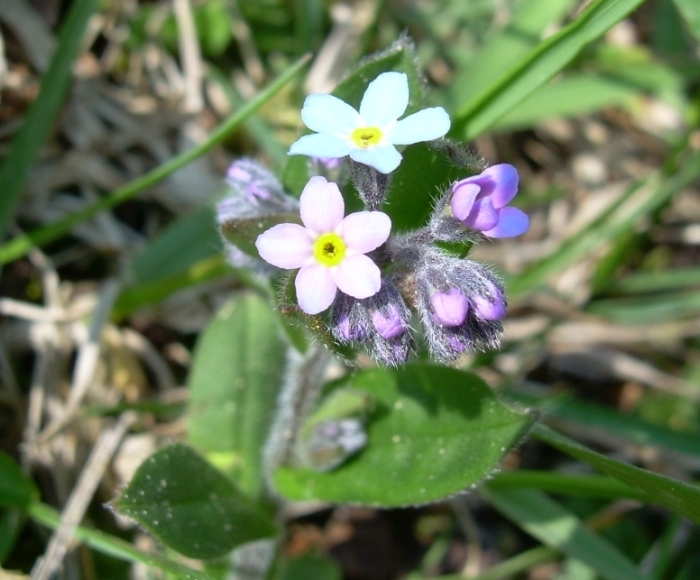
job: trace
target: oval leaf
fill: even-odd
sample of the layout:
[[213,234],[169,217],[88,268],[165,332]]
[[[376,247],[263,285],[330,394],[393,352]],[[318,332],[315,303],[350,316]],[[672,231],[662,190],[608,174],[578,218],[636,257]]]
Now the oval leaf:
[[503,457],[522,437],[533,421],[532,414],[514,411],[498,401],[489,387],[477,376],[446,367],[417,363],[398,369],[377,369],[356,374],[346,386],[370,393],[376,406],[368,421],[369,443],[363,451],[332,472],[320,473],[304,468],[284,467],[275,473],[274,480],[280,493],[292,499],[314,499],[337,502],[349,502],[389,507],[421,503],[438,500],[471,487],[494,471]]
[[119,512],[134,519],[152,533],[165,545],[191,558],[208,559],[222,556],[241,544],[274,535],[276,530],[269,518],[253,506],[249,500],[222,474],[190,448],[182,444],[176,444],[156,452],[139,467],[134,477],[115,504]]
[[24,474],[19,466],[13,458],[0,451],[0,505],[7,507],[24,507],[33,501],[39,499],[39,492],[34,482]]
[[264,216],[231,219],[220,225],[221,234],[230,242],[247,254],[256,258],[260,258],[255,243],[259,235],[276,225],[284,223],[301,223],[299,215],[290,213],[288,214],[276,214]]
[[189,380],[190,402],[188,433],[189,442],[199,451],[205,454],[227,473],[231,475],[242,490],[253,498],[262,492],[263,484],[261,451],[276,409],[279,388],[283,380],[286,355],[286,345],[279,335],[279,327],[275,312],[265,300],[254,294],[243,294],[226,303],[199,337]]

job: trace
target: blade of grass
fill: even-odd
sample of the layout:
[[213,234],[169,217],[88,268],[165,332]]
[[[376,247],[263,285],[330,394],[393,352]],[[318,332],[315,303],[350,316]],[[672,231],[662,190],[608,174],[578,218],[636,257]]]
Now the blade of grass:
[[612,499],[625,498],[637,499],[648,502],[649,498],[645,495],[612,477],[592,475],[573,475],[546,471],[518,470],[499,473],[486,485],[489,490],[502,490],[527,488],[565,495],[595,497]]
[[676,268],[665,271],[647,271],[637,272],[626,276],[620,280],[612,281],[606,289],[610,292],[624,294],[639,294],[662,291],[687,289],[687,287],[700,285],[700,267],[686,267],[684,268]]
[[[694,183],[700,176],[700,152],[695,152],[676,167],[670,168],[666,171],[663,179],[657,177],[651,178],[645,183],[634,185],[593,222],[589,226],[587,231],[563,242],[556,252],[531,266],[522,273],[508,281],[509,295],[514,298],[536,288],[544,283],[548,277],[564,268],[574,261],[591,252],[601,244],[625,231],[640,218],[655,211],[666,203],[680,191]],[[637,193],[652,187],[652,193],[621,217],[616,216],[618,210]]]
[[81,210],[62,219],[55,223],[47,225],[30,233],[16,237],[0,247],[0,265],[24,256],[33,246],[43,246],[69,232],[72,227],[93,217],[100,212],[116,206],[157,183],[191,161],[206,153],[226,138],[230,132],[238,127],[253,113],[276,94],[296,75],[310,59],[310,55],[305,55],[283,73],[255,98],[248,102],[231,116],[214,131],[205,142],[182,153],[170,160]]
[[[490,567],[490,568],[476,576],[469,576],[470,580],[501,580],[504,578],[510,578],[528,570],[536,565],[552,561],[558,558],[560,552],[546,546],[537,546]],[[460,574],[452,574],[432,578],[432,580],[464,580],[464,576]],[[409,576],[407,580],[427,580],[427,578],[420,576]]]
[[525,405],[537,407],[544,415],[570,422],[606,430],[613,434],[624,438],[638,445],[653,445],[662,446],[670,450],[696,456],[700,455],[700,439],[694,434],[674,431],[666,427],[654,424],[635,416],[625,415],[606,407],[580,401],[569,395],[560,395],[543,397],[535,396],[520,391],[508,390],[508,396]]
[[206,282],[226,276],[231,274],[232,270],[225,261],[223,255],[217,254],[199,261],[182,271],[175,274],[161,277],[155,280],[141,283],[125,289],[117,300],[112,312],[112,317],[119,320],[140,308],[149,305],[157,304],[175,292]]
[[614,460],[591,450],[573,440],[566,437],[539,423],[532,432],[534,436],[555,448],[579,460],[592,466],[602,472],[616,478],[648,496],[651,500],[668,508],[675,512],[700,524],[700,488],[693,485]]
[[580,561],[596,571],[605,580],[641,580],[645,578],[632,562],[625,557],[618,549],[606,540],[586,528],[578,518],[559,504],[540,492],[523,489],[519,490],[489,490],[486,496],[498,510],[528,533],[550,547]]
[[[276,136],[264,119],[252,115],[245,123],[245,127],[262,151],[268,155],[275,166],[279,168],[283,168],[287,160],[287,148],[280,143]],[[237,91],[223,72],[209,64],[208,76],[219,86],[233,108],[238,108],[244,105],[245,101]]]
[[677,292],[651,296],[628,298],[604,299],[593,301],[585,308],[589,312],[604,317],[609,320],[628,325],[659,323],[672,320],[687,319],[697,314],[700,310],[700,294],[694,290],[686,292]]
[[576,19],[556,34],[541,43],[504,75],[462,106],[457,112],[451,135],[455,137],[463,137],[470,140],[492,127],[497,121],[560,71],[587,45],[599,37],[639,6],[644,0],[596,0],[584,9]]
[[[111,535],[83,526],[78,526],[75,532],[75,537],[86,545],[102,553],[127,562],[140,563],[157,568],[171,574],[183,580],[215,580],[209,574],[175,562],[159,554],[142,552],[129,543]],[[32,502],[27,509],[28,515],[36,522],[50,529],[56,529],[60,522],[60,513],[48,505],[38,502]]]
[[72,2],[61,31],[58,45],[48,69],[42,79],[40,93],[31,105],[20,129],[13,141],[11,148],[0,169],[0,182],[2,190],[0,197],[0,236],[2,236],[13,215],[27,177],[41,146],[52,127],[70,86],[72,66],[79,53],[87,25],[98,5],[98,0],[78,0]]
[[[525,0],[517,5],[507,26],[503,29],[491,34],[477,53],[460,67],[448,90],[449,101],[455,108],[478,97],[481,88],[495,83],[508,71],[515,60],[526,56],[540,41],[545,30],[549,27],[560,22],[563,17],[570,11],[574,2],[570,0],[553,1],[549,0]],[[464,3],[465,12],[469,9],[469,3]],[[462,17],[466,20],[470,17],[464,13]],[[459,59],[460,55],[458,51],[454,58]],[[473,79],[479,79],[478,84]]]
[[596,111],[614,105],[628,105],[641,98],[638,89],[616,78],[602,75],[580,74],[573,74],[540,88],[507,113],[493,126],[494,130],[511,130],[532,127],[545,120],[560,117],[572,117]]

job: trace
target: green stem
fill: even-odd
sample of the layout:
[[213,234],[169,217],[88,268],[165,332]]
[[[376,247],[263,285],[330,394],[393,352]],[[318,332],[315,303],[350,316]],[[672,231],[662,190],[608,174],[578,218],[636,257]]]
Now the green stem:
[[78,55],[82,44],[86,27],[98,4],[98,0],[78,0],[72,3],[62,27],[58,45],[41,83],[41,91],[28,110],[23,124],[13,140],[11,148],[0,169],[0,181],[2,192],[0,196],[0,236],[2,235],[13,214],[31,167],[48,133],[53,126],[70,84],[73,63]]
[[[102,553],[127,562],[140,563],[160,569],[184,580],[214,580],[209,574],[172,561],[159,554],[144,553],[125,541],[105,533],[79,525],[75,532],[75,537],[86,545]],[[60,523],[60,513],[48,505],[38,502],[32,502],[27,508],[28,515],[36,522],[50,529],[56,529]]]
[[255,98],[247,103],[216,129],[205,142],[179,155],[81,210],[70,215],[55,223],[47,225],[27,234],[16,237],[0,247],[0,265],[25,256],[33,246],[43,246],[69,232],[72,227],[93,217],[100,212],[116,206],[130,199],[140,192],[154,185],[185,165],[209,151],[223,140],[261,106],[268,101],[284,87],[303,67],[310,60],[310,55],[305,55],[273,82]]

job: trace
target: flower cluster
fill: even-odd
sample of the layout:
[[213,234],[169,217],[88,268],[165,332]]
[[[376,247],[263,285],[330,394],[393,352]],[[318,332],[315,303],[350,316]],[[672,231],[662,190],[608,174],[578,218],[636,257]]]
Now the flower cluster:
[[[400,365],[416,350],[413,324],[419,324],[431,356],[447,363],[468,351],[498,347],[507,306],[504,288],[496,275],[479,263],[452,255],[435,242],[477,241],[483,236],[494,238],[512,237],[524,233],[529,225],[526,213],[509,205],[518,191],[518,173],[512,165],[498,164],[454,183],[439,197],[426,226],[410,232],[391,233],[391,218],[382,211],[393,172],[403,159],[397,147],[442,138],[450,128],[450,120],[443,108],[425,109],[401,119],[409,103],[407,77],[402,73],[389,72],[379,75],[366,89],[358,111],[332,95],[310,95],[301,110],[304,123],[317,133],[303,136],[291,146],[290,155],[306,155],[325,162],[350,156],[348,174],[366,209],[345,216],[345,203],[338,185],[321,176],[311,177],[297,202],[301,223],[280,222],[260,234],[254,243],[261,259],[278,269],[297,270],[294,281],[298,306],[306,314],[316,316],[338,343],[363,347],[382,365]],[[227,178],[235,193],[218,206],[220,224],[229,223],[232,215],[242,217],[271,216],[296,210],[296,202],[284,193],[277,180],[254,162],[243,160],[232,165]]]

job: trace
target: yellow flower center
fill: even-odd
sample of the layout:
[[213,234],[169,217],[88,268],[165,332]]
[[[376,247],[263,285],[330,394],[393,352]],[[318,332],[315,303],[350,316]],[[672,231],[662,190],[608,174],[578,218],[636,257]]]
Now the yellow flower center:
[[351,134],[351,139],[360,149],[366,149],[379,143],[383,137],[382,131],[376,127],[364,127],[354,130]]
[[316,259],[320,264],[329,267],[336,266],[341,263],[346,253],[346,245],[342,238],[337,234],[332,232],[323,234],[315,241],[313,252]]

